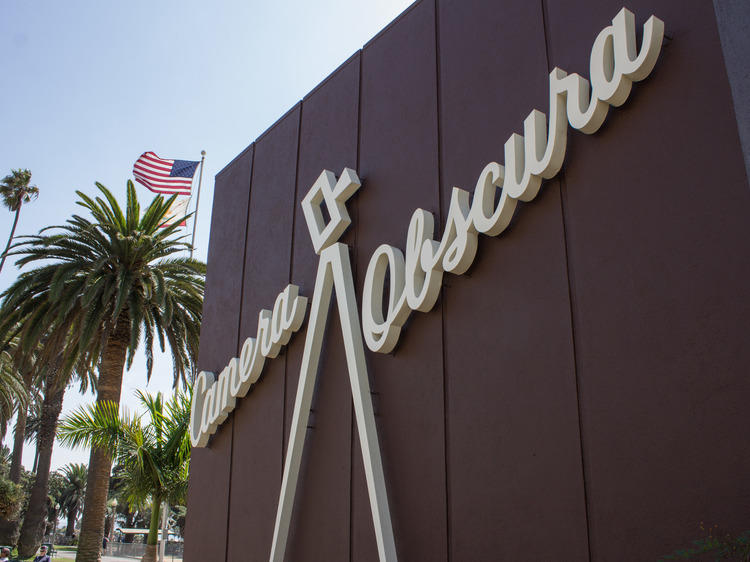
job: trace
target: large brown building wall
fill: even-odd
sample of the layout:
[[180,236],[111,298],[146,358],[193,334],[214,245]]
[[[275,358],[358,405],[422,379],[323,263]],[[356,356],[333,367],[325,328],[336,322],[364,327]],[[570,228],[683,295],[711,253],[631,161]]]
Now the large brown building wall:
[[[550,560],[577,561],[653,560],[701,537],[700,522],[750,530],[750,441],[750,346],[746,344],[750,313],[750,191],[712,3],[631,0],[638,27],[653,13],[665,21],[669,37],[654,71],[593,136],[570,131],[565,166],[532,203],[519,205],[512,226],[498,238],[481,237],[477,257],[467,275],[445,277],[441,298],[430,314],[413,313],[393,354],[366,353],[397,548],[404,561]],[[555,66],[587,76],[591,43],[623,5],[618,1],[424,0],[413,6],[342,66],[222,171],[216,179],[199,368],[218,373],[257,327],[257,315],[289,281],[311,297],[317,264],[299,202],[323,169],[356,168],[364,184],[348,205],[354,222],[342,240],[349,244],[358,295],[371,253],[382,242],[403,248],[409,217],[417,206],[431,211],[442,226],[453,185],[471,191],[485,163],[502,160],[503,143],[533,107],[548,113],[548,72]],[[304,326],[280,356],[267,362],[263,376],[204,448],[195,450],[191,467],[185,561],[268,560],[305,334]],[[331,314],[308,432],[286,558],[296,561],[369,561],[377,556],[338,317]]]

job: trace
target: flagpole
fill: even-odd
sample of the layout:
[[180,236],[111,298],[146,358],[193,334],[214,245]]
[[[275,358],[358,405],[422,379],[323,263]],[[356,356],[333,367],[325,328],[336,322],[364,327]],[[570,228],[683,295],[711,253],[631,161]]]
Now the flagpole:
[[190,255],[191,259],[193,257],[194,243],[196,231],[198,214],[198,210],[200,198],[200,193],[202,180],[202,176],[203,170],[206,151],[202,149],[201,153],[201,157],[199,177],[199,181],[196,199],[196,205],[194,213],[193,224],[193,228],[191,242]]

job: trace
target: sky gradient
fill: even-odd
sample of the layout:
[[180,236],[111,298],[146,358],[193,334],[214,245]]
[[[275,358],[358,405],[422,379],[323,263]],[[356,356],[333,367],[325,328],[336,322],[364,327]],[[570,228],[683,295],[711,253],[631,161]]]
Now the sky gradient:
[[[200,2],[188,0],[109,2],[5,0],[0,6],[0,59],[5,81],[0,91],[4,133],[0,139],[0,178],[16,168],[29,168],[40,191],[39,200],[23,207],[16,235],[33,234],[46,226],[62,223],[81,208],[76,206],[76,189],[92,195],[95,181],[101,182],[123,201],[126,181],[132,178],[132,164],[143,151],[152,150],[164,158],[199,160],[201,149],[206,151],[195,255],[204,261],[207,253],[214,175],[283,114],[410,4],[410,0],[335,0],[267,2],[249,1]],[[141,356],[125,376],[122,395],[125,407],[135,405],[134,389],[169,392],[172,382],[170,358],[157,358],[151,383],[146,387],[145,362]],[[56,443],[51,465],[54,470],[70,462],[88,462],[88,451],[65,449]],[[72,388],[66,395],[63,414],[95,397],[91,394],[82,396]],[[0,211],[0,241],[4,248],[14,215],[3,207]],[[8,287],[19,273],[10,257],[0,275],[0,290]],[[34,446],[26,445],[23,465],[32,466]],[[140,201],[149,202],[153,194],[136,183]]]

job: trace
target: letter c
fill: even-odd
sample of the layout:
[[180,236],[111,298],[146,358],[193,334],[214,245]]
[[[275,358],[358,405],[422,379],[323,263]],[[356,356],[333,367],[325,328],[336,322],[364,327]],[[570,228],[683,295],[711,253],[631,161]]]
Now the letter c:
[[203,413],[205,406],[205,397],[207,389],[214,383],[215,377],[213,373],[201,370],[193,386],[193,390],[190,419],[190,439],[193,447],[205,447],[208,441],[209,433],[202,431],[202,425]]

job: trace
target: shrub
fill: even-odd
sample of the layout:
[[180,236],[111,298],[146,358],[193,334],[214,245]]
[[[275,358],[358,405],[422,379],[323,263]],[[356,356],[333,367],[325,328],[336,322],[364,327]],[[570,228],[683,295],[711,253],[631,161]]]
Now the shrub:
[[11,519],[15,517],[24,498],[23,488],[19,485],[14,483],[0,475],[0,518]]

